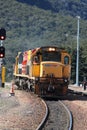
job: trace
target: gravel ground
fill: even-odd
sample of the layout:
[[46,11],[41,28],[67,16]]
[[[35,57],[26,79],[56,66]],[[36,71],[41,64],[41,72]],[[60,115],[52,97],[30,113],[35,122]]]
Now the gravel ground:
[[79,95],[72,95],[71,94],[70,99],[63,101],[66,106],[67,104],[67,106],[71,111],[73,115],[73,124],[74,122],[73,126],[73,130],[87,130],[87,97],[83,97]]
[[[9,96],[9,87],[2,88],[0,86],[0,130],[35,130],[38,126],[39,124],[42,120],[44,116],[45,112],[45,108],[40,98],[39,98],[35,95],[28,92],[21,91],[17,90],[15,90],[15,96]],[[87,130],[87,97],[83,97],[78,95],[68,95],[68,97],[62,101],[64,102],[64,103],[71,111],[72,112],[74,121],[73,130]],[[62,106],[58,104],[60,103],[57,101],[47,101],[47,103],[49,106],[50,112],[48,122],[47,120],[45,127],[44,126],[43,130],[67,130],[67,124],[68,120],[67,119],[67,115],[65,111],[66,110],[62,111]],[[9,86],[9,84],[7,85]]]
[[62,104],[58,101],[48,101],[46,102],[49,108],[50,112],[49,117],[43,129],[44,130],[68,130],[69,122],[69,118],[67,113],[65,109]]
[[19,91],[20,90],[15,90],[15,96],[9,96],[9,88],[0,88],[0,130],[35,130],[38,126],[40,122],[41,122],[43,118],[45,113],[45,109],[44,105],[41,100],[41,99],[34,95],[35,94],[30,94],[29,92]]

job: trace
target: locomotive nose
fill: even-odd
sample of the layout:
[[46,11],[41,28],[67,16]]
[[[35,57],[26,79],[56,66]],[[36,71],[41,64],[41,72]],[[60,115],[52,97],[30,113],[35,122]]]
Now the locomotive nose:
[[53,77],[51,76],[55,77],[60,78],[62,77],[62,71],[63,73],[62,67],[63,69],[63,64],[57,62],[53,62],[49,61],[51,62],[41,62],[40,69],[40,77]]

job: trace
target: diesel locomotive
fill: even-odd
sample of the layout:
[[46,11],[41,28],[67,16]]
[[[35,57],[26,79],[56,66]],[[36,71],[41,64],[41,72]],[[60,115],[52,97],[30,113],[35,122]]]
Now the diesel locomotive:
[[40,96],[56,96],[63,95],[67,94],[68,86],[70,80],[71,64],[71,58],[68,52],[61,48],[60,48],[53,46],[43,46],[45,47],[40,47],[28,50],[29,51],[22,52],[18,52],[18,54],[16,57],[14,68],[14,77],[15,83],[18,87],[20,89],[29,89],[27,90],[32,91],[36,94]]

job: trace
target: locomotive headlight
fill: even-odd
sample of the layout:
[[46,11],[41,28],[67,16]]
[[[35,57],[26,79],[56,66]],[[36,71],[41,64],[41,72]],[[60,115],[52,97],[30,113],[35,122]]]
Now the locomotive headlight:
[[49,51],[55,51],[55,48],[49,48]]
[[67,83],[68,81],[68,79],[64,79],[64,82]]

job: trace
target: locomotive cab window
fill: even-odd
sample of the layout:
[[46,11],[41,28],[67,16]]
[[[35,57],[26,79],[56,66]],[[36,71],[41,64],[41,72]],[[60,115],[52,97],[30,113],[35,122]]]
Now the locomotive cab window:
[[39,62],[39,56],[35,55],[33,58],[33,64],[38,64]]
[[65,65],[69,64],[69,58],[70,57],[66,56],[64,58],[64,64],[67,64]]
[[42,54],[42,61],[53,61],[60,62],[61,60],[61,53],[56,51],[43,51]]

